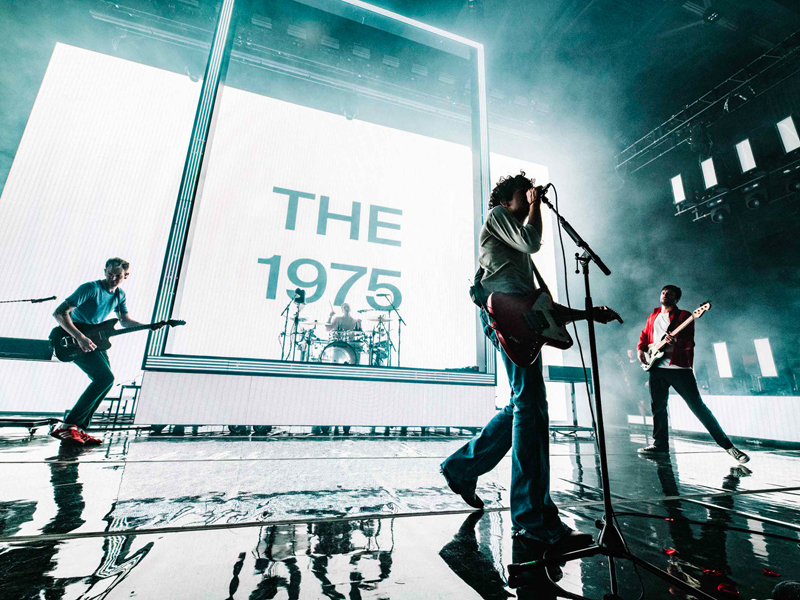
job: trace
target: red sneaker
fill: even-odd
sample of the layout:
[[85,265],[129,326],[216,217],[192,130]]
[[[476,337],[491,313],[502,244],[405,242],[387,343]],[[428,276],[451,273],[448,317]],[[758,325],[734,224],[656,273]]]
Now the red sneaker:
[[88,434],[84,431],[79,429],[78,432],[81,437],[83,441],[84,445],[88,446],[93,445],[100,445],[103,443],[102,439],[92,436]]
[[82,446],[85,444],[83,436],[80,433],[77,427],[59,427],[50,432],[50,435],[55,438],[60,440],[63,445]]

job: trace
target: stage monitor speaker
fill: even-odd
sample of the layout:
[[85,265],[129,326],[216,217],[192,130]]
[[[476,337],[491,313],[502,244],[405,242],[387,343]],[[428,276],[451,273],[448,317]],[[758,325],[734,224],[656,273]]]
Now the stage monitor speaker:
[[0,337],[0,359],[34,360],[35,361],[50,361],[52,358],[52,351],[49,340],[43,340],[19,338],[12,338]]

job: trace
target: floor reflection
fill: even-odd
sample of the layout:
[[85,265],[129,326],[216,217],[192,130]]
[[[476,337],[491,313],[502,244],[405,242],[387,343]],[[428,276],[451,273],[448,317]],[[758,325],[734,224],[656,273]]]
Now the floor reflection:
[[[14,572],[14,578],[8,578],[3,586],[3,598],[36,598],[59,599],[67,596],[67,587],[76,581],[70,578],[56,577],[52,573],[59,567],[57,559],[64,542],[56,541],[31,544],[17,547],[10,546],[0,551],[0,574]],[[85,523],[84,512],[86,507],[83,495],[83,485],[79,477],[79,458],[90,450],[78,447],[60,446],[56,455],[49,458],[50,481],[56,510],[55,516],[40,530],[45,535],[65,535],[75,531]],[[127,536],[112,536],[104,539],[101,562],[90,576],[80,578],[84,589],[81,598],[88,600],[106,597],[147,555],[152,547],[152,542],[133,553],[129,552],[134,538]],[[37,506],[23,506],[22,511],[10,506],[10,520],[4,514],[0,522],[0,530],[5,535],[11,535],[21,527],[25,520],[32,520]],[[108,520],[109,528],[122,525]]]

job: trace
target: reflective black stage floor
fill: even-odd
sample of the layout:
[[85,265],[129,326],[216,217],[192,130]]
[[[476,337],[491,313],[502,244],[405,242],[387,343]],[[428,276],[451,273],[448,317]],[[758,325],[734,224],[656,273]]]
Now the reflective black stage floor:
[[[249,439],[209,435],[174,439],[127,433],[106,434],[102,447],[70,452],[42,433],[31,439],[4,431],[0,447],[0,600],[104,598],[268,599],[273,598],[390,599],[557,598],[543,574],[530,580],[528,586],[515,590],[506,587],[506,563],[536,558],[531,549],[511,540],[508,509],[509,459],[481,481],[479,492],[487,502],[486,513],[474,513],[445,487],[437,466],[465,438],[375,437]],[[620,432],[610,437],[611,478],[621,527],[633,552],[720,598],[770,598],[775,584],[800,577],[800,452],[746,449],[753,457],[746,470],[713,445],[674,439],[672,458],[655,462],[635,454],[644,438]],[[594,533],[601,513],[598,464],[592,442],[561,441],[552,444],[552,492],[568,525]],[[597,598],[607,592],[607,561],[597,558],[569,564],[551,575],[565,590]],[[621,563],[622,598],[637,599],[644,587],[646,599],[686,597],[645,573],[636,574],[628,563]]]

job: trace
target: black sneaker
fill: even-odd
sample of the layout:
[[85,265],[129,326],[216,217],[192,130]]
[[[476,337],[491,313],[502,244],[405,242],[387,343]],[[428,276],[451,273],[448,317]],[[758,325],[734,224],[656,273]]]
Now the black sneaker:
[[453,492],[457,494],[470,506],[478,510],[483,510],[484,506],[484,502],[477,495],[474,487],[471,487],[463,482],[451,478],[444,467],[445,466],[441,466],[440,471],[444,477],[448,485]]
[[669,454],[668,448],[662,448],[652,444],[645,447],[639,448],[638,451],[639,454],[650,456],[664,456]]
[[732,447],[726,450],[726,452],[737,461],[742,464],[749,462],[750,458],[748,455],[735,447]]

